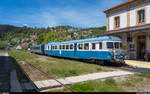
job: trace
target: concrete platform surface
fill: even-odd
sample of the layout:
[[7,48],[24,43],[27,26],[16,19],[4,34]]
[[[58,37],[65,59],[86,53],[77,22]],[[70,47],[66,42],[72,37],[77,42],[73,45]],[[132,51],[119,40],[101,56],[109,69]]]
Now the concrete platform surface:
[[12,64],[11,63],[8,53],[0,53],[0,92],[22,92],[20,84],[17,78],[17,75],[15,70]]
[[150,70],[150,62],[142,61],[130,60],[125,60],[125,63],[129,65],[141,68],[149,68]]
[[[109,77],[121,76],[126,75],[130,75],[135,73],[136,72],[127,71],[117,70],[119,71],[107,72],[102,72],[89,74],[77,76],[69,77],[62,79],[56,79],[58,80],[62,83],[68,85],[68,84],[72,84],[86,81],[91,80],[101,79]],[[57,87],[61,86],[61,84],[54,80],[46,80],[42,81],[37,81],[33,82],[37,85],[37,87],[41,89],[41,88],[45,88],[50,87],[50,88]]]

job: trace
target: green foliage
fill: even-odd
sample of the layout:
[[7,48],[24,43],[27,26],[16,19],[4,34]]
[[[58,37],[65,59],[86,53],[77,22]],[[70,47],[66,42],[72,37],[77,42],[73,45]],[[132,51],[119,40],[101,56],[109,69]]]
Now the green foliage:
[[[17,27],[9,25],[0,25],[0,40],[5,40],[9,41],[10,45],[14,46],[18,46],[16,45],[23,43],[21,42],[17,42],[15,41],[22,40],[27,38],[31,38],[33,35],[37,35],[37,40],[33,40],[37,43],[35,44],[44,44],[54,41],[65,41],[72,40],[83,39],[93,37],[97,37],[101,35],[105,32],[105,27],[93,28],[83,28],[85,29],[80,28],[76,28],[69,26],[60,26],[52,27],[42,28],[38,28],[34,27],[36,28],[22,27]],[[32,44],[30,40],[28,40],[25,42],[30,43],[30,47]],[[73,29],[73,31],[70,31],[70,29]],[[84,30],[84,34],[83,32]],[[88,33],[89,32],[91,33]]]
[[0,41],[0,49],[5,49],[5,48],[7,45],[7,41]]

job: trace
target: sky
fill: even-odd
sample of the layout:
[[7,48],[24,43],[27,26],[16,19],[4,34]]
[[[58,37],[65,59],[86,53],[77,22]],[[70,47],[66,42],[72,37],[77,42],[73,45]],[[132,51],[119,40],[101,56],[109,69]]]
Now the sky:
[[98,27],[105,26],[106,24],[106,16],[104,12],[103,11],[116,5],[121,3],[122,2],[126,1],[124,0],[1,0],[0,7],[0,24],[8,24],[18,26],[22,26],[25,24],[29,27],[50,27],[62,25],[68,25],[76,27]]

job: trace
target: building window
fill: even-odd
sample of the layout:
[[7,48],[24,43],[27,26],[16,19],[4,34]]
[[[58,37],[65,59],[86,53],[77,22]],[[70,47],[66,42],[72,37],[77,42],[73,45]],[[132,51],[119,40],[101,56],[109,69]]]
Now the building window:
[[96,43],[92,43],[92,50],[95,50],[96,48]]
[[89,43],[85,43],[84,46],[84,50],[89,50]]
[[138,10],[137,13],[137,24],[145,23],[145,9],[140,9],[142,10]]
[[116,16],[118,17],[114,17],[114,26],[115,28],[119,28],[120,26],[120,16]]

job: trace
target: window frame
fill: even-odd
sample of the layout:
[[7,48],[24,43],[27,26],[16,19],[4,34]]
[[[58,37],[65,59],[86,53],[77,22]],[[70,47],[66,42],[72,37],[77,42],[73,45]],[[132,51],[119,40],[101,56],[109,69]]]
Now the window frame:
[[[140,9],[136,10],[136,23],[138,25],[146,24],[146,8],[145,7],[144,8],[140,8]],[[143,20],[143,18],[141,17],[141,22],[139,21],[139,13],[140,11],[144,11],[144,20]],[[143,22],[144,21],[144,22]]]
[[[118,15],[114,17],[114,29],[119,29],[120,27],[121,21],[121,17],[122,16]],[[116,20],[117,16],[119,19],[119,25],[117,27]]]

